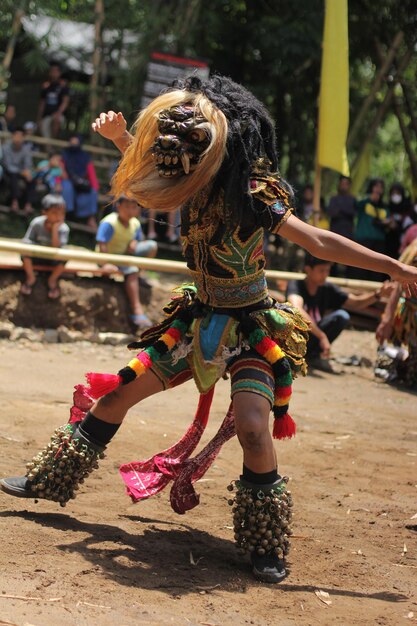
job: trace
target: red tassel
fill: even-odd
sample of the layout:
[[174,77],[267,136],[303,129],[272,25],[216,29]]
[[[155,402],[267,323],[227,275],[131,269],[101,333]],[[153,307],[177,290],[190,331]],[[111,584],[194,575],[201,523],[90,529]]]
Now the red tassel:
[[88,391],[91,396],[96,399],[108,394],[116,389],[122,382],[122,379],[119,375],[92,373],[91,372],[86,374],[86,379],[89,386]]
[[284,416],[274,419],[273,436],[274,439],[279,439],[292,438],[296,433],[296,424],[289,414],[287,412]]

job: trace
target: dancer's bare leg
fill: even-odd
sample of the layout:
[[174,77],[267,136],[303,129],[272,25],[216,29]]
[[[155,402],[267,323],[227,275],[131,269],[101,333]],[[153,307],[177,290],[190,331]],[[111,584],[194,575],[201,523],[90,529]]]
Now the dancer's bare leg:
[[276,457],[269,427],[270,405],[269,401],[261,395],[243,391],[233,395],[236,431],[243,450],[243,469],[234,500],[234,520],[236,542],[242,553],[250,552],[253,575],[262,582],[277,583],[283,580],[287,573],[284,556],[288,553],[291,515],[290,495],[285,492],[285,483],[278,474]]
[[243,450],[243,461],[245,466],[254,472],[263,474],[276,469],[277,465],[273,441],[269,428],[269,418],[271,409],[270,404],[264,397],[250,392],[238,392],[233,397],[233,405],[235,417],[235,423],[238,438]]
[[91,413],[96,417],[108,423],[117,424],[121,424],[128,410],[133,406],[142,400],[163,390],[164,386],[156,375],[152,371],[148,370],[143,375],[126,385],[122,385],[114,391],[99,399],[91,409]]
[[[130,407],[153,394],[163,390],[163,385],[156,375],[149,371],[125,386],[121,386],[116,390],[97,401],[81,422],[77,424],[75,441],[71,455],[65,454],[69,438],[60,450],[64,456],[60,458],[51,455],[50,449],[45,448],[42,453],[42,459],[34,459],[32,466],[36,465],[36,476],[28,473],[24,476],[5,478],[0,481],[0,489],[13,496],[29,498],[39,498],[56,499],[64,505],[70,497],[74,497],[74,490],[77,486],[84,470],[78,469],[66,483],[62,481],[62,474],[69,476],[75,471],[71,460],[77,452],[84,454],[79,445],[89,449],[88,456],[90,467],[87,474],[94,468],[97,456],[111,440],[125,416]],[[53,470],[49,469],[46,474],[44,456],[49,454],[48,461]],[[54,444],[61,445],[61,438],[57,444],[55,432]],[[33,486],[36,481],[39,486],[34,490]],[[49,492],[43,492],[45,483]],[[61,468],[66,465],[65,471]]]

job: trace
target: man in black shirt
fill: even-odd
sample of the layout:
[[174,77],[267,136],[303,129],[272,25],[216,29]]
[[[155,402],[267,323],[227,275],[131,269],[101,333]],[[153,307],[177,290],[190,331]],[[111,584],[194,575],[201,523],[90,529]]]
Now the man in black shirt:
[[69,104],[69,88],[66,80],[62,79],[60,66],[56,63],[50,63],[49,80],[42,85],[38,114],[38,125],[44,137],[57,138],[64,123],[64,114]]
[[330,218],[330,230],[350,239],[353,239],[354,221],[356,214],[356,201],[354,196],[350,194],[351,180],[349,177],[341,175],[339,179],[337,194],[331,198],[327,209],[327,213]]
[[307,352],[307,358],[311,366],[329,372],[333,371],[328,359],[330,355],[331,344],[346,327],[350,319],[349,313],[344,309],[359,310],[371,305],[381,298],[381,289],[370,294],[366,293],[359,295],[346,293],[331,283],[326,282],[330,272],[331,266],[330,262],[315,258],[307,254],[305,262],[305,269],[306,277],[301,280],[296,280],[288,282],[287,295],[288,301],[297,306],[305,318],[310,322],[311,326]]

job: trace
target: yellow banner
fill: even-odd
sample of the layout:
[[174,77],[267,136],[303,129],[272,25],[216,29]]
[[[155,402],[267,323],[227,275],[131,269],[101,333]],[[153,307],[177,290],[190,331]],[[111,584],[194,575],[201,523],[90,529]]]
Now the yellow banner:
[[348,47],[348,7],[347,0],[325,0],[325,16],[321,76],[319,111],[318,146],[318,162],[320,166],[329,168],[337,171],[344,175],[349,176],[349,167],[346,150],[346,143],[349,121],[349,70]]
[[364,195],[364,191],[363,186],[365,182],[368,178],[371,170],[371,155],[372,157],[371,145],[368,143],[365,147],[356,164],[352,169],[352,178],[351,193],[355,196],[360,195],[360,194]]

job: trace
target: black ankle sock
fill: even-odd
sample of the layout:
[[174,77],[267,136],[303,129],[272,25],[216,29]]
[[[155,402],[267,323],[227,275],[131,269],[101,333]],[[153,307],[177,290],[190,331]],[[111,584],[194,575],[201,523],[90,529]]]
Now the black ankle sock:
[[82,421],[79,426],[81,428],[82,432],[89,436],[95,442],[104,446],[108,444],[119,428],[121,424],[115,424],[106,422],[94,416],[91,412],[87,412],[86,416]]
[[243,464],[242,478],[247,481],[257,485],[266,485],[271,484],[277,481],[279,477],[277,468],[269,472],[263,473],[258,473],[254,472],[248,468]]

